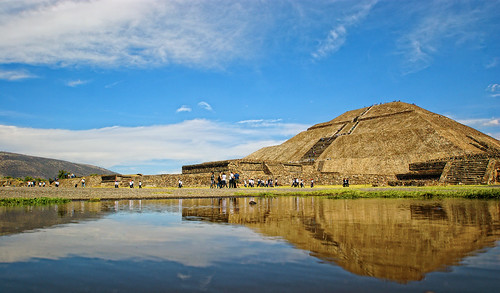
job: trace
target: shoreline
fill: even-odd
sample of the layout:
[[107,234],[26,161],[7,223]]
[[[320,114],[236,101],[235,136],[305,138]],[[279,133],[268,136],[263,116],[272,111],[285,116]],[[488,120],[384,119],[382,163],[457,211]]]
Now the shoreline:
[[233,189],[228,188],[218,189],[185,187],[181,188],[117,188],[87,187],[83,188],[49,187],[0,187],[0,199],[23,198],[60,198],[72,200],[111,200],[168,199],[207,198],[242,197],[304,196],[326,196],[332,198],[401,198],[450,197],[479,198],[487,198],[500,199],[500,185],[487,185],[485,186],[445,186],[423,187],[381,187],[353,186],[346,188],[339,186],[319,186],[312,188],[272,187],[246,188],[242,187]]

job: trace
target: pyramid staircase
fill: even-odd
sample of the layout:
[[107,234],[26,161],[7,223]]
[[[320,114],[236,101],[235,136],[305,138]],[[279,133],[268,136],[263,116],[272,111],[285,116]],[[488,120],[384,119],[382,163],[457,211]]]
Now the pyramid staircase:
[[439,180],[447,164],[447,161],[432,161],[430,162],[423,162],[413,163],[409,164],[409,168],[410,172],[402,174],[396,174],[396,178],[399,180]]
[[359,124],[359,118],[366,114],[374,106],[370,106],[365,110],[358,116],[351,121],[344,124],[335,132],[335,134],[329,137],[322,137],[304,154],[300,160],[302,162],[312,162],[322,155],[322,153],[334,142],[336,138],[342,135],[350,135],[355,129]]
[[313,161],[319,157],[333,142],[338,137],[334,135],[335,136],[326,137],[319,139],[313,146],[313,147],[306,152],[301,159],[301,161]]
[[465,184],[469,185],[476,184],[481,184],[486,173],[488,168],[489,159],[472,160],[462,160],[450,161],[448,166],[444,170],[440,180],[445,183],[452,184]]

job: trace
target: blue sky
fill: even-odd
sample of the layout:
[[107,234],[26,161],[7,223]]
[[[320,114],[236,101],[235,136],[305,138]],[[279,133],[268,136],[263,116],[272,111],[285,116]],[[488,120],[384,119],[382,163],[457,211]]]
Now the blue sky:
[[500,1],[279,1],[218,1],[100,0],[88,1],[66,0],[5,0],[0,3],[0,150],[54,158],[96,165],[118,172],[152,174],[180,172],[182,165],[243,157],[264,146],[278,144],[314,124],[330,120],[346,111],[384,102],[401,100],[447,116],[500,139]]

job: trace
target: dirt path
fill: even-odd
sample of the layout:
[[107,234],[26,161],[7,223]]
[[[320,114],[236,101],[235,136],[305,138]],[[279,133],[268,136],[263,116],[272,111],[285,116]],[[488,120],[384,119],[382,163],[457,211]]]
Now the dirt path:
[[233,189],[187,188],[136,188],[132,189],[128,188],[72,188],[34,187],[30,188],[26,187],[0,187],[0,198],[38,198],[42,197],[55,198],[65,198],[75,200],[80,200],[99,199],[103,200],[112,199],[152,199],[175,198],[194,198],[229,197],[236,196],[237,192],[256,193],[269,191],[278,192],[301,191],[305,193],[312,190],[319,190],[323,188],[308,189],[304,188],[300,190],[291,188],[241,188]]
[[[55,198],[65,198],[73,200],[83,200],[98,199],[103,200],[126,199],[155,199],[178,198],[197,198],[228,197],[241,196],[241,193],[249,194],[268,192],[275,194],[294,192],[306,195],[312,191],[327,190],[337,189],[336,188],[319,186],[312,188],[255,188],[220,189],[200,188],[136,188],[132,189],[128,188],[121,188],[117,189],[113,188],[74,188],[34,187],[30,188],[26,187],[0,187],[0,198],[38,198],[42,197]],[[353,190],[369,191],[377,191],[394,190],[409,191],[420,190],[416,187],[369,188],[355,188],[354,186]],[[454,189],[460,190],[460,187],[456,187],[450,186],[450,192]],[[486,188],[500,187],[500,185],[493,186],[483,186]],[[474,187],[478,189],[483,187]],[[338,190],[344,190],[342,187]]]

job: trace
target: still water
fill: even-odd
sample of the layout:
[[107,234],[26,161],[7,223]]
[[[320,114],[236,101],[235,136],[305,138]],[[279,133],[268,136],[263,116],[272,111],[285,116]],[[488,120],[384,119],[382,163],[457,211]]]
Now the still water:
[[249,205],[251,198],[82,202],[40,207],[0,207],[0,292],[111,292],[194,292],[347,292],[358,291],[381,292],[395,291],[432,292],[496,292],[500,286],[500,201],[444,199],[440,200],[369,199],[348,200],[296,197],[282,197],[272,199],[256,198],[257,205]]

